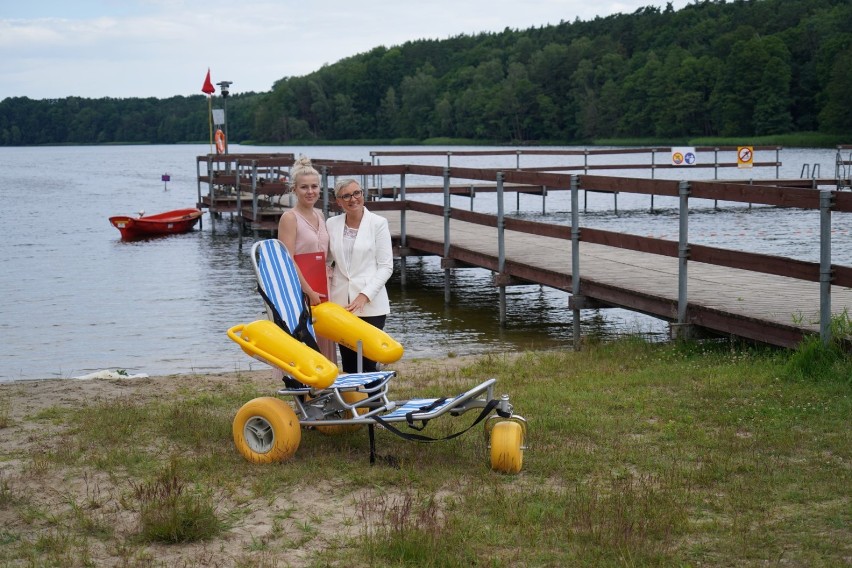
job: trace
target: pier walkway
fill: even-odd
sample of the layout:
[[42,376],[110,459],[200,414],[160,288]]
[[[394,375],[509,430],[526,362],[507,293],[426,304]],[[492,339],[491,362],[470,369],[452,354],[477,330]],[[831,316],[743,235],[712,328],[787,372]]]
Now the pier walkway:
[[[799,343],[805,333],[819,334],[820,283],[698,262],[690,262],[687,283],[688,291],[687,324],[715,331],[791,348]],[[451,244],[446,257],[444,251],[444,226],[441,218],[425,213],[406,211],[407,246],[397,250],[404,255],[442,255],[446,267],[481,267],[495,272],[494,284],[540,284],[572,293],[572,253],[570,240],[508,230],[505,236],[505,265],[500,272],[497,229],[459,220],[450,221]],[[675,323],[678,318],[679,258],[591,243],[581,243],[579,256],[582,303],[577,308],[619,307],[653,316]],[[852,286],[831,286],[832,312],[852,311]],[[378,211],[387,218],[395,242],[401,239],[401,215],[399,211]]]

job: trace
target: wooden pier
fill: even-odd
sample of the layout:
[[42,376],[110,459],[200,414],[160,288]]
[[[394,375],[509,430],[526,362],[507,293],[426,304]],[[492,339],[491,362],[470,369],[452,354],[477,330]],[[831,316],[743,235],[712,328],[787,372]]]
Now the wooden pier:
[[[689,182],[530,171],[408,165],[381,166],[351,162],[327,162],[320,165],[326,194],[322,204],[327,213],[330,203],[328,192],[331,177],[360,177],[370,199],[368,207],[388,218],[398,256],[440,255],[450,286],[449,270],[476,266],[493,272],[493,284],[501,289],[501,321],[505,312],[505,287],[518,284],[540,284],[570,293],[568,308],[574,311],[576,345],[579,339],[579,310],[618,307],[654,316],[671,323],[672,336],[688,336],[705,330],[793,348],[807,335],[818,334],[828,340],[830,318],[852,312],[852,267],[831,264],[830,215],[852,213],[852,192],[842,190],[837,180],[779,180],[740,182],[699,181]],[[820,210],[821,262],[807,262],[786,258],[689,244],[688,237],[689,200],[698,198]],[[675,197],[681,202],[679,242],[581,227],[579,220],[579,192],[633,193]],[[549,191],[570,191],[572,198],[572,226],[537,223],[504,215],[505,193],[538,193],[543,199]],[[452,195],[464,195],[464,187],[476,188],[467,195],[472,198],[478,190],[497,193],[498,214],[487,214],[450,207]],[[253,230],[274,230],[280,210],[274,216],[274,223],[258,218],[254,209],[248,223]],[[444,205],[429,204],[410,198],[409,193],[442,193]],[[436,178],[444,183],[406,187],[407,177]],[[369,179],[385,179],[396,175],[397,183],[370,185]],[[234,212],[248,213],[238,198]],[[450,303],[452,291],[447,286],[444,299]],[[237,167],[235,187],[243,186]]]
[[[294,164],[295,154],[234,154],[220,155],[212,154],[196,157],[198,198],[196,207],[209,210],[212,223],[226,215],[237,221],[241,229],[275,231],[281,214],[292,205],[288,177],[290,167]],[[346,165],[361,165],[363,162],[350,162],[335,160],[313,160],[313,165],[318,168]]]
[[[806,334],[819,334],[820,283],[812,281],[699,262],[689,262],[687,319],[678,325],[678,257],[626,249],[583,241],[579,251],[580,297],[572,296],[566,309],[579,309],[619,307],[660,318],[673,324],[673,334],[685,333],[686,325],[786,347],[795,347]],[[440,215],[414,211],[405,212],[406,247],[401,245],[401,215],[400,211],[387,210],[377,212],[388,218],[399,256],[438,255],[446,268],[478,267],[493,271],[493,285],[539,284],[573,293],[570,227],[563,236],[552,236],[509,230],[505,234],[505,260],[501,271],[496,227],[452,219],[450,223],[451,243],[448,252],[444,251],[444,226]],[[831,285],[831,312],[852,311],[852,269],[845,272],[844,285]]]

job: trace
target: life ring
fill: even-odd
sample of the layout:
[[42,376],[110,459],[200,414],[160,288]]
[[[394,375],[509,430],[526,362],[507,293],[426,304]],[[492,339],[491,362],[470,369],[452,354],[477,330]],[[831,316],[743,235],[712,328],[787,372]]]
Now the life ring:
[[217,129],[214,136],[217,152],[219,154],[223,154],[225,151],[225,137],[224,133],[221,129]]

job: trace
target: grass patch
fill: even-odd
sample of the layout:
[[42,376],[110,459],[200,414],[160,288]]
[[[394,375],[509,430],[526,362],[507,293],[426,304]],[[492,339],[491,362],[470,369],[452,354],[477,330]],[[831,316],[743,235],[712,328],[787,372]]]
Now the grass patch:
[[640,147],[659,147],[661,148],[673,146],[685,146],[690,144],[690,140],[683,138],[670,139],[668,138],[618,138],[596,139],[589,144],[595,146],[617,146]]
[[209,493],[192,490],[180,473],[174,460],[165,470],[152,480],[133,485],[134,496],[139,501],[139,513],[140,537],[142,541],[149,542],[180,543],[208,540],[218,535],[225,526],[218,516]]
[[11,424],[10,410],[11,410],[9,398],[5,397],[0,397],[0,429],[8,428]]
[[826,343],[818,336],[812,336],[805,339],[792,355],[785,366],[785,373],[789,378],[801,380],[805,379],[839,381],[852,385],[852,373],[848,372],[852,364],[852,351],[850,347],[852,343],[852,321],[847,310],[832,317],[829,327],[830,340]]
[[371,565],[452,566],[467,566],[476,565],[476,557],[472,548],[466,551],[462,547],[467,531],[444,518],[443,509],[434,494],[407,489],[395,495],[391,495],[375,492],[364,497],[357,503],[364,545],[364,552]]
[[7,508],[14,504],[16,498],[12,491],[9,480],[7,479],[6,474],[2,471],[0,471],[0,508]]
[[[380,429],[375,435],[379,453],[388,459],[369,466],[367,431],[331,437],[306,429],[296,456],[284,464],[257,466],[244,461],[233,448],[229,424],[238,408],[253,397],[270,395],[276,387],[272,380],[261,388],[237,377],[215,389],[194,390],[192,378],[182,378],[178,395],[92,400],[88,405],[53,408],[38,414],[40,426],[19,454],[0,456],[0,462],[22,461],[20,472],[6,467],[0,476],[1,565],[91,564],[92,550],[109,551],[116,565],[143,563],[160,554],[149,547],[164,546],[177,565],[198,562],[196,541],[239,566],[279,566],[283,557],[294,565],[353,566],[537,566],[580,565],[683,566],[844,565],[852,555],[851,471],[852,361],[840,342],[828,346],[830,357],[809,343],[792,352],[725,342],[653,344],[631,337],[612,343],[592,343],[580,351],[492,354],[449,366],[413,365],[391,389],[393,397],[453,395],[488,377],[497,378],[497,394],[509,393],[516,411],[530,422],[523,471],[517,476],[498,475],[488,469],[486,442],[479,427],[448,442],[424,445],[401,440]],[[471,414],[431,422],[427,433],[436,436],[464,428],[475,416]],[[44,483],[44,491],[21,489],[24,483]]]
[[743,146],[741,145],[796,147],[805,148],[832,148],[848,142],[848,135],[836,135],[814,132],[797,132],[799,133],[778,134],[745,138],[698,138],[690,140],[690,145],[703,146]]
[[770,146],[810,148],[833,148],[839,145],[848,143],[848,136],[827,134],[815,132],[797,132],[799,133],[778,134],[745,138],[739,137],[699,137],[690,139],[644,138],[626,138],[596,139],[591,143],[596,146],[625,146],[648,147],[692,146],[742,146],[746,145],[761,146]]

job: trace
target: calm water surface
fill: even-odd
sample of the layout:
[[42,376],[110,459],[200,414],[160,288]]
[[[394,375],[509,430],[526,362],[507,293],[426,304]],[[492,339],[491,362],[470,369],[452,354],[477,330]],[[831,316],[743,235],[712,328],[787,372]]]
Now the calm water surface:
[[[146,211],[152,213],[194,205],[197,192],[195,157],[209,152],[206,145],[164,146],[1,148],[0,220],[7,233],[0,243],[0,381],[77,376],[104,369],[124,369],[131,373],[165,374],[262,369],[266,366],[249,358],[225,335],[226,328],[261,317],[262,309],[248,255],[252,239],[245,239],[241,250],[234,232],[220,222],[214,235],[205,212],[202,230],[166,238],[126,243],[108,221],[108,216]],[[492,351],[570,346],[571,322],[567,294],[535,285],[507,289],[508,326],[500,328],[496,309],[498,294],[487,271],[474,268],[454,272],[453,300],[448,307],[443,302],[443,273],[436,258],[408,258],[406,286],[399,285],[399,263],[389,287],[393,309],[386,329],[406,346],[406,357],[436,357]],[[818,217],[816,213],[732,204],[699,204],[690,219],[691,242],[788,256],[813,261],[818,259]],[[648,196],[619,195],[618,214],[613,213],[613,196],[591,194],[581,224],[670,239],[677,239],[677,202],[656,197],[652,213]],[[663,322],[621,310],[584,311],[583,331],[605,336],[638,331],[661,338],[667,329]],[[553,192],[546,200],[547,215],[543,216],[541,197],[523,196],[516,212],[514,194],[508,200],[506,211],[526,218],[570,223],[568,192]],[[820,163],[823,177],[833,174],[835,152],[830,150],[783,150],[781,177],[799,177],[803,163]],[[234,152],[303,152],[316,157],[370,160],[369,147],[259,148],[231,147]],[[852,266],[849,216],[834,215],[833,262]],[[515,157],[454,159],[454,165],[514,168]],[[382,164],[406,162],[445,165],[446,158],[407,158],[382,158]],[[494,211],[494,195],[483,194],[474,201],[474,210]],[[524,157],[521,166],[555,164],[555,157]],[[469,198],[454,198],[453,206],[471,208]],[[166,189],[160,179],[163,172],[172,175]],[[748,172],[725,172],[726,177],[747,176]],[[663,170],[673,180],[684,172]],[[761,172],[762,177],[775,177],[774,169]],[[712,178],[706,169],[696,178]],[[634,171],[623,175],[648,177]]]

